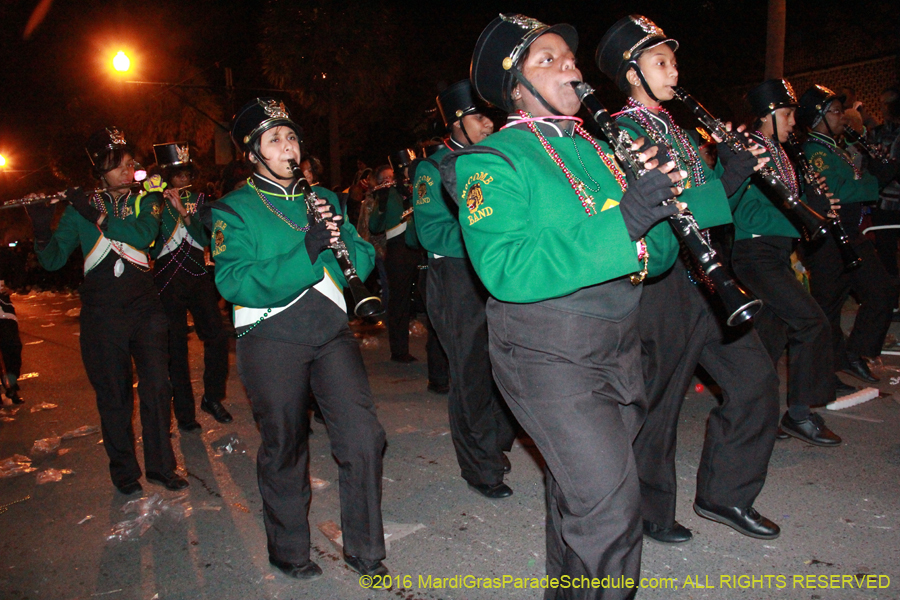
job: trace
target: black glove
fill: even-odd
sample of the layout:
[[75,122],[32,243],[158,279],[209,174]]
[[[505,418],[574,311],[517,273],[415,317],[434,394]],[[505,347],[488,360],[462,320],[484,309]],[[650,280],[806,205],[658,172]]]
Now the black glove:
[[26,211],[32,223],[34,235],[34,242],[36,250],[42,250],[49,242],[52,236],[51,226],[55,213],[55,206],[47,203],[37,203],[30,205],[26,205]]
[[673,204],[664,206],[660,204],[673,196],[671,189],[674,185],[667,175],[655,169],[635,181],[630,181],[627,191],[622,196],[619,207],[628,232],[632,241],[637,241],[654,225],[658,222],[677,213],[679,209]]
[[66,199],[79,214],[91,223],[96,223],[102,212],[91,204],[88,195],[79,187],[71,188],[66,191]]
[[869,172],[877,178],[880,187],[884,187],[892,181],[897,178],[900,165],[899,161],[892,160],[885,162],[881,160],[875,159],[869,161],[868,168]]
[[831,207],[831,204],[829,199],[824,191],[817,187],[808,187],[806,191],[806,202],[809,207],[823,217],[827,215]]
[[305,244],[311,263],[314,264],[322,251],[329,247],[331,238],[333,237],[333,232],[327,228],[327,224],[324,220],[311,225],[305,236]]
[[[720,180],[724,188],[726,195],[730,197],[736,192],[743,182],[753,174],[758,163],[758,159],[748,150],[745,149],[735,154],[731,153],[730,158],[726,161],[722,160],[725,170]],[[722,157],[721,152],[718,156]]]

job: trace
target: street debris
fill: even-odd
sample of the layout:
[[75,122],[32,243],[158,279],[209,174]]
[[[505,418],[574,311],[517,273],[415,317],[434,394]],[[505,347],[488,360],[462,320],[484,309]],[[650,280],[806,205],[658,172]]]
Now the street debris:
[[77,523],[77,525],[81,525],[93,519],[95,517],[92,515],[87,515],[81,520]]
[[30,408],[30,412],[33,413],[41,411],[49,410],[58,408],[58,405],[46,402],[42,402],[42,403],[34,406]]
[[35,441],[30,453],[34,457],[44,457],[59,450],[62,437],[50,437],[48,438],[40,439]]
[[40,485],[51,482],[56,482],[61,481],[64,475],[70,475],[75,473],[70,469],[63,469],[59,470],[51,468],[38,473],[36,477],[36,483]]
[[31,466],[31,458],[17,454],[6,459],[0,460],[0,479],[10,478],[24,474],[33,472],[37,469]]
[[193,509],[188,501],[188,495],[184,494],[170,500],[164,500],[160,494],[156,493],[152,495],[128,502],[121,509],[124,514],[137,513],[135,518],[119,522],[113,526],[106,538],[107,542],[117,542],[135,540],[143,535],[159,518],[164,518],[174,522],[180,522],[191,515]]
[[314,477],[310,477],[310,485],[313,490],[319,490],[324,489],[330,486],[332,484],[328,481],[324,480]]
[[1,515],[7,512],[11,506],[27,501],[31,499],[31,495],[29,494],[23,498],[8,503],[4,505],[0,505],[0,515]]
[[224,437],[212,442],[212,447],[216,456],[219,457],[228,454],[238,453],[239,454],[246,454],[246,449],[241,439],[237,435],[232,433],[227,435]]
[[411,320],[409,328],[409,334],[414,337],[420,338],[427,335],[427,329],[420,321],[416,320]]
[[100,427],[93,425],[86,425],[73,430],[66,432],[61,436],[63,440],[67,440],[80,437],[96,434],[100,432]]
[[359,340],[360,348],[366,350],[376,350],[380,348],[380,343],[377,337],[373,336],[367,336],[363,337]]
[[76,307],[69,310],[65,312],[65,316],[70,317],[79,317],[81,312],[81,308],[80,307]]
[[[408,524],[385,521],[383,524],[386,549],[390,550],[391,541],[396,541],[426,527],[424,524]],[[339,552],[343,552],[343,545],[342,532],[337,524],[332,519],[318,524],[318,528],[335,547]]]

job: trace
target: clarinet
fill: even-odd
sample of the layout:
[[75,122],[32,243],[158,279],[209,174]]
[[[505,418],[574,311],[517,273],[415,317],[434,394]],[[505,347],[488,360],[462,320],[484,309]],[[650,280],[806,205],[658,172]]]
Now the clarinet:
[[857,146],[871,159],[888,165],[893,160],[878,149],[874,148],[866,142],[863,136],[849,125],[845,126],[844,135],[849,143]]
[[[350,289],[354,304],[354,314],[359,317],[368,317],[382,312],[381,300],[376,296],[372,295],[359,277],[352,262],[345,242],[340,237],[330,247]],[[317,208],[318,197],[309,185],[296,161],[289,159],[289,164],[293,174],[298,180],[298,186],[305,199],[308,212],[315,224],[324,220]]]
[[[728,316],[725,322],[731,327],[751,320],[762,306],[762,301],[751,296],[737,284],[718,259],[717,253],[705,238],[692,214],[686,210],[668,218],[670,225],[692,255],[724,303]],[[620,129],[594,94],[593,88],[584,82],[573,82],[573,86],[581,102],[589,112],[609,142],[619,160],[638,178],[647,173],[636,151],[631,150],[633,140],[625,130]]]
[[[829,226],[828,220],[817,213],[804,203],[800,201],[799,194],[795,194],[779,178],[774,168],[766,163],[756,174],[789,210],[793,211],[806,230],[808,239],[815,240],[827,234]],[[675,97],[682,101],[711,134],[720,138],[735,153],[749,148],[750,144],[746,137],[727,130],[722,122],[714,117],[697,101],[680,87],[672,86]]]
[[[837,212],[831,207],[827,214],[829,221],[829,230],[840,253],[845,271],[852,270],[860,266],[862,260],[851,244]],[[817,174],[803,152],[795,135],[791,132],[788,136],[788,142],[786,146],[803,177],[807,190],[820,195],[828,201],[824,191],[819,184]]]

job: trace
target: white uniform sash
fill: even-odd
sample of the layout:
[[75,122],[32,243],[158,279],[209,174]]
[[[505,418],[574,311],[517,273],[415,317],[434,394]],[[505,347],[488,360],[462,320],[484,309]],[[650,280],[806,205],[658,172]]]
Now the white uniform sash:
[[157,258],[161,258],[165,255],[172,252],[178,248],[184,240],[187,240],[189,244],[198,249],[203,250],[203,247],[194,240],[183,223],[181,219],[178,219],[175,230],[165,244],[159,254]]
[[[234,322],[236,328],[252,325],[265,315],[269,318],[287,309],[305,296],[309,289],[307,289],[287,305],[275,308],[257,308],[234,306]],[[347,309],[342,290],[334,280],[326,267],[323,279],[312,287],[317,290],[327,298],[333,302],[345,313]]]
[[407,228],[407,222],[403,222],[398,225],[386,231],[386,239],[391,239],[405,232]]
[[149,268],[149,260],[147,254],[123,242],[113,242],[101,234],[91,251],[86,256],[84,262],[84,273],[85,275],[102,261],[111,250],[126,260],[138,266],[145,268]]

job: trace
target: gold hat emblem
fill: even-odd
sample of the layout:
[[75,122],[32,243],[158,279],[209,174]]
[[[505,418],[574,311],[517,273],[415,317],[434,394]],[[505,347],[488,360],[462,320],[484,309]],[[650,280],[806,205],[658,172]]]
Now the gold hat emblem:
[[175,147],[175,151],[177,158],[178,162],[187,162],[190,160],[189,153],[189,145],[180,146],[176,144]]
[[538,20],[521,14],[507,15],[500,14],[500,18],[505,22],[511,23],[521,28],[531,31],[542,27],[546,27],[546,25]]
[[126,140],[123,132],[118,129],[114,127],[112,128],[106,128],[109,135],[111,145],[126,145]]
[[268,100],[264,102],[260,100],[260,103],[266,115],[270,118],[277,118],[290,119],[284,103],[274,100]]

